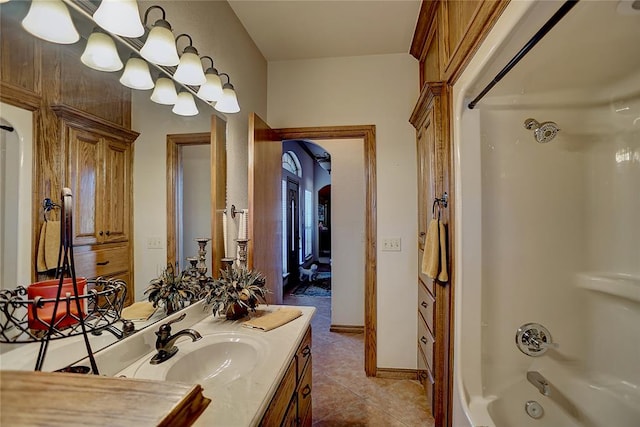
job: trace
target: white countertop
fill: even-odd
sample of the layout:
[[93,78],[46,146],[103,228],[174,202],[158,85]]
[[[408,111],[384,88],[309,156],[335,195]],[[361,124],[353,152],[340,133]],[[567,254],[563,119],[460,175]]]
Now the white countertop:
[[[186,320],[171,326],[174,333],[187,327],[194,329],[203,336],[223,332],[231,333],[236,332],[251,336],[257,340],[265,343],[265,350],[258,365],[252,372],[215,389],[207,388],[207,382],[200,383],[204,389],[204,395],[213,400],[206,410],[196,421],[196,426],[209,426],[238,427],[258,425],[301,341],[315,311],[315,307],[294,307],[302,310],[302,316],[282,326],[267,332],[241,326],[247,318],[236,321],[227,321],[223,318],[213,316],[209,314],[194,323],[189,324]],[[154,347],[137,360],[114,375],[132,377],[142,364],[148,364],[150,359],[156,352]],[[274,311],[285,306],[268,305],[259,305],[257,311]],[[176,344],[178,348],[182,347],[189,348],[190,338],[180,338]],[[110,347],[98,355],[107,357]],[[156,328],[152,327],[151,331],[152,335]],[[155,334],[152,340],[155,344]],[[98,360],[98,367],[102,365]],[[118,357],[115,353],[111,356]]]

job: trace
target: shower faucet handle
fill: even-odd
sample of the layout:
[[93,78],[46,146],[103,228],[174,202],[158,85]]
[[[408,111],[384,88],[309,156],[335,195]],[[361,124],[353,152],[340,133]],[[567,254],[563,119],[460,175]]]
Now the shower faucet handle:
[[552,341],[551,335],[547,328],[537,323],[530,323],[523,325],[517,330],[516,337],[516,345],[520,351],[529,356],[535,357],[543,355],[548,349],[553,348],[555,349],[559,347],[559,344]]

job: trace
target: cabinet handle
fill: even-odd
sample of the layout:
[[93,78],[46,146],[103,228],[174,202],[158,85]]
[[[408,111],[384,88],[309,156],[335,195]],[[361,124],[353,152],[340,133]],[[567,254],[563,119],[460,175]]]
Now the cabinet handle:
[[303,398],[305,398],[311,394],[311,386],[307,384],[303,389],[301,392]]
[[107,237],[108,236],[110,235],[110,231],[108,229],[106,232]]
[[426,236],[426,232],[421,232],[419,233],[420,237],[422,237]]
[[420,341],[426,345],[428,342],[428,341],[423,335],[420,339]]
[[101,236],[105,233],[102,231],[100,231],[99,234]]
[[101,262],[97,262],[96,265],[99,266],[104,266],[108,264],[109,264],[110,261],[108,259],[107,261]]
[[429,307],[428,306],[428,304],[424,301],[422,301],[421,306],[425,308]]
[[308,357],[311,353],[311,349],[308,344],[302,351],[302,355],[305,357]]

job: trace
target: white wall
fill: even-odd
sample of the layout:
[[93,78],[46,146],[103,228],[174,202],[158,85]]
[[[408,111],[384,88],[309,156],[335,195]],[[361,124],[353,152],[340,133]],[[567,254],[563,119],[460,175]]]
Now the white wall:
[[[171,23],[175,35],[185,32],[190,34],[200,55],[208,55],[212,57],[218,70],[229,74],[236,91],[242,112],[227,115],[227,205],[235,204],[238,209],[247,208],[247,167],[248,113],[254,111],[266,118],[267,76],[267,63],[226,1],[157,1],[151,2],[139,2],[141,14],[153,3],[165,8],[167,21]],[[166,249],[146,249],[147,237],[159,237],[166,242],[166,135],[170,133],[189,133],[210,131],[210,117],[216,110],[198,101],[200,114],[193,118],[184,118],[171,113],[170,107],[158,105],[148,100],[151,91],[132,91],[132,128],[141,133],[134,146],[134,223],[136,300],[144,299],[143,292],[148,282],[160,273],[166,262]],[[229,221],[229,236],[237,233],[237,222]],[[156,11],[152,11],[148,19],[157,19]],[[229,247],[231,253],[235,253],[235,248]]]
[[[269,63],[268,102],[268,122],[273,127],[356,125],[375,124],[377,147],[377,231],[378,243],[385,237],[401,237],[403,242],[401,252],[378,252],[377,274],[378,298],[377,327],[378,367],[416,368],[416,340],[417,256],[416,239],[417,229],[415,132],[408,120],[418,96],[418,63],[408,54],[396,54],[293,61],[277,61]],[[354,307],[363,306],[363,300],[344,301]],[[333,241],[334,247],[341,243]],[[333,184],[332,193],[337,190]]]
[[365,232],[366,192],[364,172],[364,141],[360,139],[349,139],[345,140],[313,140],[331,154],[332,164],[331,219],[330,217],[332,270],[331,325],[364,326],[364,281],[365,245],[366,237]]

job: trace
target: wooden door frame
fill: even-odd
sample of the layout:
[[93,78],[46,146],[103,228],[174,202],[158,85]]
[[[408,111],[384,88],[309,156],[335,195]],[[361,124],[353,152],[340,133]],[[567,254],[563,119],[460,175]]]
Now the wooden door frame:
[[211,145],[211,155],[210,159],[211,175],[211,234],[212,242],[210,247],[212,260],[210,275],[216,278],[222,266],[220,261],[224,254],[224,247],[222,239],[222,213],[226,207],[226,122],[212,115],[211,132],[180,134],[168,134],[166,139],[167,143],[167,186],[166,190],[167,216],[167,262],[175,266],[176,260],[176,240],[179,233],[176,226],[177,220],[177,206],[176,189],[180,172],[180,148],[184,146],[197,145]]
[[377,184],[376,161],[376,142],[375,125],[358,125],[354,126],[342,126],[285,128],[273,129],[282,140],[307,139],[332,139],[336,140],[345,139],[364,139],[364,166],[366,199],[365,204],[365,233],[366,237],[365,254],[365,302],[365,372],[367,376],[377,376],[377,370],[377,233]]

